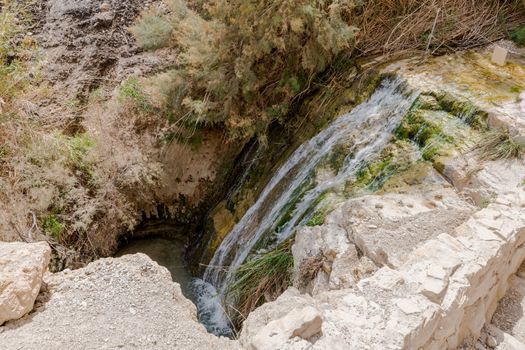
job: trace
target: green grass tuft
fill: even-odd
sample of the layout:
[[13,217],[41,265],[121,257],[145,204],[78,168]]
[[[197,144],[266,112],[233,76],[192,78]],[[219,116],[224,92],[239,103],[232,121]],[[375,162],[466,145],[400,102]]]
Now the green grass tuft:
[[119,102],[124,103],[129,102],[136,108],[141,111],[146,112],[152,112],[153,108],[144,92],[144,89],[141,83],[137,77],[130,77],[123,83],[120,89],[119,94]]
[[307,221],[305,225],[310,227],[323,225],[324,224],[325,214],[323,211],[316,211],[312,217]]
[[267,301],[272,301],[288,288],[291,282],[293,266],[293,258],[291,248],[294,240],[290,239],[280,244],[273,250],[263,255],[259,256],[247,261],[236,270],[234,275],[235,281],[230,284],[226,293],[226,299],[231,303],[231,309],[235,310],[235,315],[232,319],[234,323],[239,324],[253,309]]

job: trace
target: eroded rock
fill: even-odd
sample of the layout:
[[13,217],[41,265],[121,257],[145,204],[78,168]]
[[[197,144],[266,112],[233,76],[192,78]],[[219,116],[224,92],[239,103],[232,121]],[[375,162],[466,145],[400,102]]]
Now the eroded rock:
[[36,298],[41,288],[43,275],[46,270],[49,263],[51,250],[48,244],[44,242],[34,243],[0,243],[0,325],[7,321],[18,319],[32,310]]
[[321,331],[322,321],[320,312],[312,306],[307,306],[300,309],[295,309],[291,311],[282,318],[270,322],[257,333],[250,343],[252,350],[270,350],[277,349],[290,340],[296,337],[306,340],[317,334]]

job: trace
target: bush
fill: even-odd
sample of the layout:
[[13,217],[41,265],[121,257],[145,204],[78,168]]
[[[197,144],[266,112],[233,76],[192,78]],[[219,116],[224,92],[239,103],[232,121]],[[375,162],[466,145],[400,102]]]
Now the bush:
[[[355,5],[351,0],[331,0],[322,2],[310,0],[265,1],[221,0],[211,2],[207,7],[209,21],[187,7],[182,0],[165,1],[171,11],[155,20],[148,11],[132,30],[143,47],[148,48],[167,41],[158,39],[164,35],[149,35],[160,32],[154,28],[162,27],[169,21],[173,27],[174,41],[180,48],[179,65],[171,74],[171,89],[167,92],[174,107],[175,120],[183,124],[214,125],[221,124],[226,126],[232,138],[241,138],[264,133],[270,122],[285,116],[295,97],[307,90],[315,75],[325,70],[341,51],[351,48],[357,29],[343,21]],[[150,42],[147,37],[153,38]]]
[[27,81],[23,75],[25,72],[23,65],[19,63],[18,57],[23,54],[24,50],[28,48],[31,44],[29,40],[17,44],[17,36],[22,34],[21,18],[24,18],[25,10],[19,5],[15,3],[9,3],[0,10],[0,113],[2,110],[2,105],[10,102],[23,87]]
[[520,144],[513,140],[506,129],[495,129],[487,132],[474,148],[478,153],[481,160],[494,160],[503,159],[522,158],[525,152],[525,148]]
[[521,45],[519,46],[525,45],[525,26],[521,26],[513,31],[512,32],[510,36],[511,40],[513,40],[516,44]]
[[171,23],[161,14],[157,8],[152,8],[144,13],[140,22],[137,23],[131,30],[132,33],[141,47],[147,50],[156,49],[167,45],[171,37],[172,29]]
[[50,236],[57,240],[60,240],[62,231],[64,230],[64,224],[54,215],[48,215],[50,216],[46,216],[43,220],[42,226],[45,232]]
[[177,64],[171,72],[163,76],[164,103],[176,125],[207,126],[222,126],[233,139],[265,134],[268,125],[275,120],[284,121],[298,102],[317,86],[324,85],[315,79],[341,56],[354,57],[413,49],[437,49],[448,47],[469,47],[486,43],[504,36],[505,30],[523,22],[525,15],[521,1],[486,0],[467,2],[460,0],[434,0],[422,2],[418,0],[396,1],[372,0],[272,0],[258,1],[236,0],[192,1],[192,9],[182,0],[164,0],[167,10],[147,10],[132,30],[140,45],[146,49],[172,45],[180,51]]

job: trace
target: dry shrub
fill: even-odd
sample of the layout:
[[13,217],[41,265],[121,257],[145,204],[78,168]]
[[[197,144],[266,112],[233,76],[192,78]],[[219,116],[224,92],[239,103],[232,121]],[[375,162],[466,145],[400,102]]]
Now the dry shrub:
[[513,140],[507,129],[496,129],[486,132],[481,139],[473,149],[478,155],[481,160],[493,160],[504,159],[521,158],[525,153],[525,147],[521,144]]
[[[126,99],[120,101],[116,98],[109,101],[102,99],[91,101],[82,107],[84,131],[70,135],[63,132],[69,121],[51,116],[47,118],[37,118],[14,105],[9,105],[9,112],[0,116],[1,131],[0,186],[0,240],[47,240],[54,248],[56,260],[51,267],[55,269],[78,266],[97,257],[113,254],[118,245],[118,239],[123,233],[133,229],[142,218],[141,214],[155,214],[160,184],[161,165],[155,160],[160,131],[167,122],[164,118],[147,113],[138,113],[137,101]],[[25,101],[35,95],[18,91],[18,101]],[[138,131],[146,120],[149,128],[146,133]],[[53,126],[47,124],[52,118]]]
[[517,0],[501,1],[495,0],[370,0],[364,2],[359,11],[354,13],[351,20],[360,30],[356,40],[356,48],[359,56],[383,53],[390,53],[403,50],[418,49],[426,49],[428,45],[433,52],[441,48],[453,49],[458,48],[468,48],[486,44],[506,36],[508,29],[516,27],[525,21],[525,7],[521,1]]
[[[132,30],[144,48],[158,47],[160,43],[179,46],[180,50],[177,65],[171,72],[170,89],[165,91],[175,121],[180,125],[195,126],[224,126],[231,139],[264,135],[270,122],[284,117],[288,112],[295,96],[308,89],[313,77],[327,68],[338,54],[352,47],[357,28],[343,20],[354,7],[354,0],[329,0],[321,2],[302,0],[269,1],[219,0],[210,2],[205,6],[207,13],[204,17],[189,8],[183,0],[166,0],[165,4],[170,10],[161,15],[151,10],[147,11]],[[167,22],[172,24],[172,37],[168,39],[165,32],[157,29]]]

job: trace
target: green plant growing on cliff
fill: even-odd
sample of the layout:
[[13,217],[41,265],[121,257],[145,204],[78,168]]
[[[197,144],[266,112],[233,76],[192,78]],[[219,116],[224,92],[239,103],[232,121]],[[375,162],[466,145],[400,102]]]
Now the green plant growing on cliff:
[[140,21],[130,29],[132,33],[141,47],[147,50],[157,49],[167,45],[171,37],[173,28],[168,18],[161,13],[157,7],[152,7],[143,13]]
[[4,110],[4,105],[14,98],[16,94],[26,86],[29,79],[25,76],[26,70],[24,66],[20,63],[20,57],[24,55],[31,50],[32,40],[27,37],[20,38],[23,32],[22,25],[28,16],[27,10],[22,3],[8,1],[7,3],[3,3],[0,12],[0,111]]
[[42,222],[42,227],[44,231],[47,234],[57,240],[61,240],[61,235],[64,229],[64,224],[59,220],[57,216],[52,214],[45,217],[44,218]]
[[[164,0],[164,7],[147,9],[131,30],[140,45],[146,49],[165,47],[175,48],[180,52],[171,72],[164,72],[157,77],[162,83],[159,100],[169,111],[170,118],[177,126],[194,127],[222,127],[231,139],[240,139],[257,135],[262,142],[269,125],[275,121],[287,121],[301,100],[317,89],[324,89],[326,85],[321,76],[334,66],[336,75],[350,71],[350,67],[336,67],[338,61],[353,62],[354,57],[426,47],[427,41],[434,48],[471,46],[501,38],[504,27],[512,28],[524,18],[523,13],[515,2],[501,4],[495,0],[466,3],[460,0],[445,0],[438,6],[442,10],[436,18],[436,3],[412,1],[397,2],[349,0],[282,0],[254,1],[238,0],[192,1],[188,7],[184,0]],[[506,18],[505,25],[498,20],[499,16]]]
[[291,249],[293,242],[293,238],[283,242],[271,251],[247,261],[236,270],[234,276],[234,282],[230,284],[226,293],[226,298],[231,304],[231,308],[234,312],[233,323],[239,323],[246,318],[249,313],[258,306],[265,302],[273,300],[288,288],[292,278],[293,260]]
[[511,32],[510,37],[512,41],[521,46],[525,45],[525,26],[520,26]]
[[468,101],[461,100],[447,93],[442,93],[435,96],[443,110],[448,112],[453,115],[462,120],[467,124],[478,129],[485,129],[486,127],[485,123],[486,117],[486,113],[478,109],[472,102]]
[[478,153],[480,160],[494,160],[503,159],[522,158],[525,152],[525,147],[512,139],[509,134],[508,130],[504,129],[495,129],[487,132],[477,144],[474,149]]
[[151,112],[153,108],[149,101],[147,96],[144,92],[144,88],[143,86],[137,77],[131,77],[124,81],[120,89],[118,97],[121,103],[129,103],[136,109],[142,112]]
[[[232,0],[218,0],[206,4],[206,19],[185,5],[183,0],[165,0],[170,12],[161,15],[146,12],[132,30],[143,47],[150,48],[172,43],[180,49],[177,67],[171,73],[171,89],[167,92],[174,107],[174,119],[181,123],[200,125],[225,125],[232,139],[264,134],[270,122],[284,117],[295,99],[309,89],[312,79],[327,68],[340,52],[352,47],[357,29],[344,21],[355,5],[353,0],[328,0],[320,2],[313,0],[258,1]],[[168,22],[172,26],[173,40],[166,40]]]
[[312,216],[306,223],[305,225],[310,227],[317,226],[324,224],[325,214],[325,212],[321,210],[317,210]]

